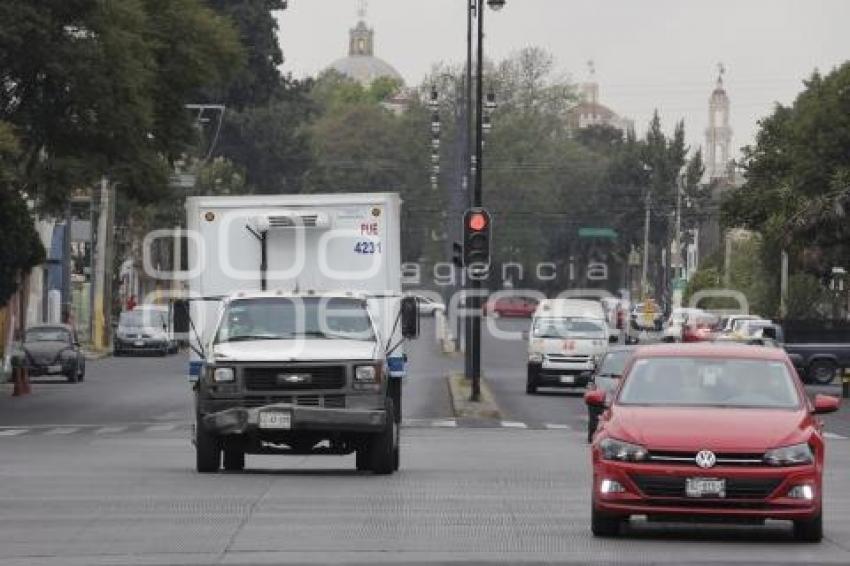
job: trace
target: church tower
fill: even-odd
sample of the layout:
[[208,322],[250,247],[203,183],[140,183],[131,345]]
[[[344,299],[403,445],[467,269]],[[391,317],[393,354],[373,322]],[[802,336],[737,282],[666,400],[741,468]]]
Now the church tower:
[[706,131],[706,149],[705,154],[706,174],[709,181],[716,179],[729,179],[731,141],[732,137],[732,130],[729,124],[730,118],[730,102],[723,84],[723,77],[725,73],[724,65],[720,64],[716,86],[709,99],[709,125]]
[[358,22],[355,28],[350,30],[350,39],[349,56],[365,56],[370,57],[374,55],[374,31],[368,27],[366,23],[367,6],[365,0],[361,0],[358,11]]

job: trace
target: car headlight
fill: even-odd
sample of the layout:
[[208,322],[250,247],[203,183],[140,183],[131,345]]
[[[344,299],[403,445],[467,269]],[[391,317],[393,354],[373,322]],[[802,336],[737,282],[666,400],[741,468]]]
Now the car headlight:
[[354,381],[353,385],[355,389],[377,389],[381,381],[381,367],[374,365],[365,365],[361,366],[356,366],[354,373]]
[[235,381],[235,373],[233,369],[225,367],[223,368],[215,368],[213,372],[213,381],[220,383],[231,382]]
[[543,353],[534,352],[533,353],[529,353],[528,357],[528,361],[531,363],[542,363],[543,361]]
[[603,459],[636,462],[648,460],[648,452],[645,447],[608,437],[604,439],[600,442],[599,447]]
[[795,445],[777,448],[769,450],[765,453],[763,459],[765,463],[775,466],[790,466],[808,464],[814,462],[814,456],[810,446],[806,443],[802,443]]

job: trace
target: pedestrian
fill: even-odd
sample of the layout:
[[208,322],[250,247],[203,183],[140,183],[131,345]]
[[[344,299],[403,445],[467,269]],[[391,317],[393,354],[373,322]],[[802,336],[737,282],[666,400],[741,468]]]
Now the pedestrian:
[[127,300],[126,305],[126,309],[127,311],[131,311],[135,308],[136,304],[136,303],[134,295],[130,295]]

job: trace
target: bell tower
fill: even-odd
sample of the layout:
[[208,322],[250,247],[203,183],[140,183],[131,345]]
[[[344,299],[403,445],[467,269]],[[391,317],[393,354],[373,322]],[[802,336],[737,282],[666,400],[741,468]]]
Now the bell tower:
[[350,30],[350,39],[349,56],[374,56],[374,31],[367,26],[366,20],[368,5],[367,0],[360,0],[358,7],[358,22],[356,26]]
[[729,179],[730,154],[732,135],[732,130],[729,124],[730,116],[730,102],[724,87],[723,80],[725,68],[721,62],[718,66],[718,75],[716,86],[709,99],[709,125],[706,131],[706,174],[709,181],[716,179]]

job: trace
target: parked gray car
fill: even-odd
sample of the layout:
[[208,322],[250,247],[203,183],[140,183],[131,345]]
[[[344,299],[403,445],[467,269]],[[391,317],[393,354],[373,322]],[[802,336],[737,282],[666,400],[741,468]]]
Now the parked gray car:
[[15,354],[13,360],[20,367],[25,367],[31,377],[47,375],[64,375],[69,382],[76,382],[83,381],[85,377],[85,357],[80,347],[74,329],[68,325],[56,324],[35,325],[27,329],[19,350]]

